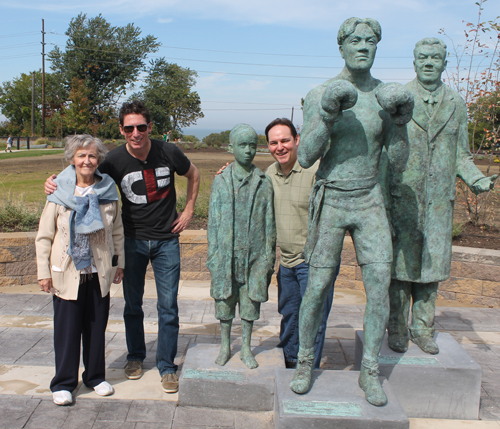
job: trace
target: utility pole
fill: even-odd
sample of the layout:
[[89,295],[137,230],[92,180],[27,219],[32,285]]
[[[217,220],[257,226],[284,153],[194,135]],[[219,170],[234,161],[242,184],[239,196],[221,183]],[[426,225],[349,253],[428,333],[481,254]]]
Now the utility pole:
[[45,137],[45,113],[46,115],[45,108],[45,43],[44,38],[45,34],[44,27],[44,19],[42,19],[42,137]]
[[294,108],[292,105],[291,118],[291,122],[293,122]]
[[34,137],[35,117],[35,72],[33,72],[32,75],[32,92],[31,121],[31,137]]

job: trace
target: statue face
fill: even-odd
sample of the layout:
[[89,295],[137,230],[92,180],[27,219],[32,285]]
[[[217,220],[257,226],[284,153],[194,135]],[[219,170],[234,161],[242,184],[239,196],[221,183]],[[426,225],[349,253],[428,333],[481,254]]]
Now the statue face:
[[370,69],[374,62],[377,46],[377,37],[371,28],[366,24],[359,24],[353,33],[345,39],[342,45],[339,49],[342,57],[345,61],[346,66],[350,69],[362,71]]
[[423,83],[427,84],[438,83],[441,79],[441,75],[445,69],[447,62],[445,59],[445,51],[440,45],[420,45],[415,53],[414,67],[418,80]]
[[234,143],[233,147],[233,151],[236,162],[244,167],[248,167],[251,165],[256,153],[257,145],[257,141],[251,138],[243,136],[242,138],[238,139],[238,141]]

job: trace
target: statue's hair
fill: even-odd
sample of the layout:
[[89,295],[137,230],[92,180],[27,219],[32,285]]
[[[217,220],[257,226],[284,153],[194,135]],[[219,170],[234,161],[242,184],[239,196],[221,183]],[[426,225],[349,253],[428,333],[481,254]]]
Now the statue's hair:
[[356,27],[360,24],[365,24],[369,26],[372,30],[377,38],[377,44],[381,39],[381,27],[378,21],[374,19],[369,18],[361,19],[356,17],[352,17],[344,21],[341,25],[338,32],[337,39],[338,45],[341,46],[346,38],[350,36],[355,31]]
[[265,130],[265,133],[266,139],[269,143],[269,131],[274,127],[278,125],[283,125],[288,127],[294,139],[297,137],[297,131],[295,127],[291,121],[287,118],[277,118],[270,123],[269,123]]
[[413,53],[415,58],[416,58],[417,49],[421,46],[424,45],[439,45],[444,51],[444,56],[446,59],[447,53],[447,46],[444,42],[443,40],[436,38],[424,38],[416,43]]
[[232,145],[240,138],[249,138],[257,142],[258,136],[254,129],[248,124],[240,123],[233,127],[229,135],[229,144]]

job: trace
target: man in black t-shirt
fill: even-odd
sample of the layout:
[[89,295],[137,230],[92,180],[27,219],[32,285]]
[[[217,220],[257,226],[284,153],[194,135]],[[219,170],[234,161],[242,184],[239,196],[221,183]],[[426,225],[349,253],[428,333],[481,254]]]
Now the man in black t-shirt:
[[[158,338],[156,364],[161,376],[162,388],[166,393],[175,393],[178,389],[177,367],[174,363],[179,327],[177,296],[180,271],[179,233],[186,229],[192,217],[200,183],[200,177],[197,169],[174,144],[148,139],[151,128],[149,111],[141,101],[123,104],[120,113],[120,131],[127,143],[108,153],[103,163],[99,164],[99,171],[110,175],[118,185],[122,199],[122,214],[125,236],[125,263],[123,289],[125,302],[124,315],[126,337],[128,352],[125,373],[130,380],[142,377],[142,363],[146,356],[142,305],[146,270],[150,260],[154,271],[158,298]],[[186,206],[182,213],[176,213],[176,196],[174,182],[174,172],[188,179]],[[46,185],[46,193],[54,190],[48,178]]]

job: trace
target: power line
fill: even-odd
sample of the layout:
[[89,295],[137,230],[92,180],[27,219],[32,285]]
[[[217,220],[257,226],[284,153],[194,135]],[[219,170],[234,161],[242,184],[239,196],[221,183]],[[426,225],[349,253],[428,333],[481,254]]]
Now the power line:
[[37,56],[37,57],[41,54],[37,53],[26,53],[28,54],[24,54],[9,56],[3,56],[2,59],[3,60],[11,59],[24,58],[28,57]]
[[[287,108],[283,108],[267,109],[243,109],[239,108],[229,109],[217,109],[203,108],[202,111],[287,111],[291,109]],[[299,107],[297,106],[292,106],[295,107]]]
[[284,106],[290,106],[290,104],[278,103],[262,103],[242,102],[236,102],[218,101],[203,101],[203,103],[211,103],[226,104],[230,104],[249,105],[265,105]]
[[38,46],[39,44],[39,42],[32,42],[30,43],[22,44],[6,46],[1,46],[0,49],[10,49],[23,47],[30,46]]
[[39,35],[39,32],[35,31],[35,32],[17,33],[5,35],[0,35],[0,38],[10,38],[19,36],[23,36],[35,34]]

